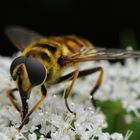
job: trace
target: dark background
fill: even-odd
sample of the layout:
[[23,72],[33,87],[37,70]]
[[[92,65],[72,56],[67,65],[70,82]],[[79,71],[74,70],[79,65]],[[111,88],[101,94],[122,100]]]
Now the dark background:
[[132,46],[136,49],[140,49],[140,20],[140,15],[139,4],[135,3],[124,3],[120,2],[115,3],[115,1],[111,2],[94,1],[82,0],[28,0],[20,1],[22,0],[17,1],[7,0],[0,3],[0,55],[12,55],[16,50],[13,44],[9,42],[4,33],[4,29],[9,25],[18,25],[23,26],[36,31],[42,34],[47,36],[52,35],[62,35],[75,34],[87,38],[97,46],[101,46],[109,48],[124,48],[127,46]]

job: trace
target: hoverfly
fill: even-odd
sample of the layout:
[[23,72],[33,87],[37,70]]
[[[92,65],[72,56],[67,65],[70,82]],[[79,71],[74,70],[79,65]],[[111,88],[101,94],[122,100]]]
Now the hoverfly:
[[[77,78],[88,75],[94,73],[99,72],[99,76],[90,94],[92,97],[92,101],[95,107],[96,106],[95,101],[93,96],[94,94],[100,86],[102,82],[103,76],[103,67],[98,67],[85,70],[79,71],[77,67],[80,62],[89,61],[105,60],[120,59],[131,57],[140,57],[140,52],[127,50],[112,49],[108,49],[95,47],[87,40],[73,35],[65,36],[59,36],[45,37],[38,34],[34,32],[21,27],[12,26],[12,27],[7,28],[6,33],[8,37],[14,44],[17,48],[21,50],[22,55],[14,59],[11,65],[10,69],[10,73],[12,78],[16,84],[16,88],[8,90],[7,94],[11,102],[18,112],[21,114],[22,122],[18,129],[20,130],[24,125],[28,123],[30,115],[38,108],[41,103],[45,98],[47,94],[47,87],[67,80],[72,80],[64,96],[65,104],[69,112],[74,113],[70,108],[68,104],[67,99]],[[41,89],[41,93],[42,95],[39,101],[35,104],[33,108],[29,111],[28,106],[27,99],[29,99],[32,88],[39,85],[40,85]],[[18,90],[21,98],[22,106],[21,109],[14,98],[13,92]],[[69,67],[74,67],[75,70],[73,72],[63,76],[63,71]]]

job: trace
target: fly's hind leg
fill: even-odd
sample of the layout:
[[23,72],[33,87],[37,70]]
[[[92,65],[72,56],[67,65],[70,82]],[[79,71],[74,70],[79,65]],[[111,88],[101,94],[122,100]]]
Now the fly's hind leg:
[[78,77],[79,71],[77,70],[76,69],[73,73],[73,77],[72,81],[67,90],[64,97],[65,101],[65,104],[69,112],[74,114],[75,115],[77,114],[71,110],[68,104],[68,103],[67,99],[70,93],[75,82]]
[[92,97],[92,102],[95,108],[97,107],[96,102],[94,98],[94,96],[95,92],[99,89],[102,83],[103,77],[103,68],[101,67],[95,67],[97,68],[93,68],[86,70],[80,71],[79,74],[78,78],[84,76],[86,76],[97,72],[101,72],[99,74],[99,76],[94,87],[93,88],[90,94]]
[[[94,97],[94,93],[98,90],[101,85],[103,77],[103,68],[101,67],[95,67],[97,68],[86,69],[88,70],[83,70],[79,72],[78,77],[76,75],[76,78],[81,78],[79,77],[87,76],[94,73],[99,72],[100,72],[100,73],[95,85],[92,90],[90,94],[92,97],[92,102],[94,106],[95,107],[96,107],[96,103]],[[64,76],[63,76],[59,79],[58,83],[62,82],[66,80],[71,80],[74,74],[73,73],[73,72],[68,74]],[[69,107],[67,107],[68,109],[69,111]],[[76,79],[74,80],[73,78],[74,82]],[[72,112],[71,109],[70,112]],[[69,93],[68,94],[69,96]],[[66,102],[67,104],[67,101]]]
[[94,96],[95,92],[99,89],[102,83],[103,77],[103,71],[102,67],[98,67],[93,69],[93,73],[97,72],[101,72],[99,74],[99,76],[94,87],[93,88],[90,94],[92,97],[92,102],[95,108],[97,107],[96,102],[94,98]]

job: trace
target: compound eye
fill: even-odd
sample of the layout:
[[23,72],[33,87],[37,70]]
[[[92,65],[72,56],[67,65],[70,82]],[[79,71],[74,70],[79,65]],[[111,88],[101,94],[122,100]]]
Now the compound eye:
[[[19,65],[23,63],[25,63],[26,57],[25,56],[22,56],[15,58],[12,63],[10,67],[10,71],[11,77],[13,74],[13,72],[15,68]],[[15,79],[14,76],[13,79]]]
[[34,58],[33,57],[29,57],[27,58],[25,63],[26,67],[30,82],[31,82],[32,86],[35,86],[40,84],[45,80],[46,76],[46,71],[44,65]]

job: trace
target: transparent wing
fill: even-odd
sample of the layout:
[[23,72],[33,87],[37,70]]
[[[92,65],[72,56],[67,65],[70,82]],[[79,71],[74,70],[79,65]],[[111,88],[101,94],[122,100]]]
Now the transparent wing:
[[63,59],[64,63],[73,63],[78,62],[91,61],[106,60],[121,59],[132,57],[134,58],[135,57],[140,57],[140,51],[124,50],[118,49],[114,49],[98,48],[99,47],[91,48],[87,48],[85,47],[81,49],[80,53],[72,54],[74,55],[64,57]]
[[29,30],[22,27],[16,26],[8,26],[10,27],[6,28],[5,32],[8,37],[15,46],[22,51],[26,48],[27,45],[34,41],[38,40],[42,38],[44,38],[44,37],[40,35],[35,32]]

